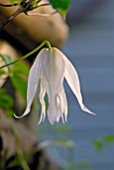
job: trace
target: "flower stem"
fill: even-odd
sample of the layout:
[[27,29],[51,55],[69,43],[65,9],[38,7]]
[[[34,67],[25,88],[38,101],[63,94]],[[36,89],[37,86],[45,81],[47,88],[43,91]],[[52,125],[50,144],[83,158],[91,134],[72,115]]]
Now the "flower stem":
[[[49,41],[46,40],[44,41],[37,47],[22,57],[17,60],[14,61],[4,65],[0,67],[0,69],[1,69],[7,66],[14,64],[23,60],[27,58],[36,52],[40,49],[45,45],[47,45],[48,48],[51,49],[51,45]],[[0,54],[0,56],[1,56],[1,55]]]

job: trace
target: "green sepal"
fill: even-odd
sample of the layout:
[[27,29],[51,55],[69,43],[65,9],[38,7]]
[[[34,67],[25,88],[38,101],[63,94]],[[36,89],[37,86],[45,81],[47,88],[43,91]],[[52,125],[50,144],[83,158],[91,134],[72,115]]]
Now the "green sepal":
[[69,8],[71,4],[71,0],[49,0],[49,1],[52,5],[54,9],[55,9],[59,12],[60,12],[63,17],[65,17]]

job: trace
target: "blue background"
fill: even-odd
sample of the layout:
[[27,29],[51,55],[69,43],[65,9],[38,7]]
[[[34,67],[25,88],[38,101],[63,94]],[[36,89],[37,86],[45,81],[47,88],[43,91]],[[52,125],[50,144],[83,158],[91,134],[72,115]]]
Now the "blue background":
[[[55,148],[50,147],[48,151],[52,148],[51,153],[52,157],[64,167],[67,166],[67,161],[78,163],[79,162],[86,162],[89,166],[82,169],[103,170],[114,170],[114,144],[107,145],[109,144],[104,145],[102,153],[98,153],[93,145],[93,142],[95,139],[100,140],[106,135],[114,135],[114,0],[95,1],[83,0],[72,0],[72,6],[68,13],[68,23],[70,27],[70,34],[68,40],[62,49],[67,56],[72,62],[77,69],[80,79],[81,83],[81,87],[84,99],[84,103],[88,108],[97,113],[96,117],[82,112],[71,90],[65,82],[66,91],[68,99],[69,107],[68,123],[64,127],[60,124],[52,127],[48,125],[40,125],[41,133],[43,130],[43,135],[41,134],[41,139],[53,139],[57,140],[63,138],[73,141],[75,145],[75,149],[69,154],[73,155],[71,160],[66,159],[66,152],[64,148],[60,148],[55,151]],[[62,127],[61,128],[60,132],[58,126]]]

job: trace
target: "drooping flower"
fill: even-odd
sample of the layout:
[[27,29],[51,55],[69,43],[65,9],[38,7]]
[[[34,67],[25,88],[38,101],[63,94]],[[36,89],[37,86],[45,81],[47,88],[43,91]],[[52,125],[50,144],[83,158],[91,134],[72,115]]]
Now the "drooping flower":
[[79,79],[78,76],[77,72],[74,67],[68,59],[61,51],[56,48],[48,49],[50,48],[43,48],[39,53],[36,58],[33,65],[32,65],[28,79],[27,100],[27,105],[26,109],[24,113],[21,117],[25,116],[30,112],[32,103],[34,98],[37,91],[39,81],[40,81],[40,85],[39,100],[41,104],[41,114],[39,122],[40,123],[45,120],[46,112],[46,107],[45,100],[44,100],[46,93],[48,96],[48,106],[47,113],[49,121],[52,125],[54,122],[58,122],[61,118],[63,122],[63,123],[67,121],[67,116],[68,112],[67,105],[67,100],[63,85],[64,79],[65,78],[70,87],[72,91],[76,97],[82,110],[91,114],[95,114],[85,107],[83,103],[82,98]]

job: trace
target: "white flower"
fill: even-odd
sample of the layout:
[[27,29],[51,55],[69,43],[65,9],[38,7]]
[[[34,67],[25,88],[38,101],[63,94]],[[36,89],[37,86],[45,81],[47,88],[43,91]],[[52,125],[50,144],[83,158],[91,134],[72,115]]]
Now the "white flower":
[[63,123],[67,121],[67,116],[68,112],[67,105],[67,100],[63,84],[64,79],[65,77],[67,81],[78,101],[82,110],[91,114],[94,114],[84,106],[80,89],[80,84],[79,79],[77,73],[75,69],[71,63],[63,53],[56,48],[49,49],[47,48],[43,48],[39,53],[37,56],[33,65],[31,68],[28,80],[27,99],[27,105],[26,109],[24,113],[21,117],[25,116],[30,112],[32,103],[37,90],[38,84],[39,80],[40,81],[40,85],[39,100],[41,104],[41,114],[39,122],[40,123],[45,120],[46,110],[46,106],[44,98],[47,93],[48,97],[48,108],[47,112],[49,121],[52,125],[54,122],[58,122],[61,118],[63,122]]

